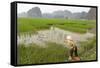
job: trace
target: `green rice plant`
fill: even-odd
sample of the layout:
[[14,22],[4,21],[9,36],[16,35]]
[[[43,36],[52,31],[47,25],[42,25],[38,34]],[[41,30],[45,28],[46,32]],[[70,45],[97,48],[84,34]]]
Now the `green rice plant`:
[[18,18],[17,27],[18,33],[25,32],[35,32],[39,30],[46,29],[48,29],[52,26],[56,26],[63,29],[75,32],[84,33],[88,30],[89,30],[95,27],[96,23],[95,20],[78,20],[68,19],[64,19],[50,18]]

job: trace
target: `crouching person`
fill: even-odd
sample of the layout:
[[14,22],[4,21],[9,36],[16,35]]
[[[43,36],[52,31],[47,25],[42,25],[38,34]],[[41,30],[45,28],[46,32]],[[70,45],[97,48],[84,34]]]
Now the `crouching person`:
[[71,36],[67,36],[65,40],[65,44],[66,42],[67,44],[68,45],[70,49],[69,50],[69,56],[68,60],[71,61],[80,61],[80,57],[78,55],[77,51],[77,47],[74,41]]

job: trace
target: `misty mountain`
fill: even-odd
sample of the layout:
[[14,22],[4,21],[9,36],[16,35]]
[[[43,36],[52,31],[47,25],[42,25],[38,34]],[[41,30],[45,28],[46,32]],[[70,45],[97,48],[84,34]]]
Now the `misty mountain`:
[[85,16],[86,18],[87,14],[86,12],[76,12],[78,13],[73,13],[71,18],[78,19],[86,19]]
[[71,18],[72,16],[72,12],[68,11],[69,10],[64,10],[64,17],[68,17]]
[[80,19],[86,19],[87,13],[85,12],[81,12],[80,17]]
[[88,19],[95,20],[96,18],[96,8],[91,8],[89,12],[88,13],[86,18]]
[[42,17],[42,13],[39,7],[35,7],[31,9],[27,12],[28,17]]
[[72,15],[72,13],[70,11],[66,10],[63,11],[59,10],[57,11],[55,11],[51,13],[45,13],[42,15],[43,17],[52,18],[62,18],[71,17]]
[[55,18],[62,18],[71,17],[72,15],[72,13],[70,11],[66,10],[62,11],[60,10],[58,11],[54,11],[53,14]]
[[59,10],[58,11],[54,11],[52,14],[54,18],[64,18],[64,14],[63,11]]
[[86,19],[85,16],[86,18],[87,14],[86,12],[81,12],[73,13],[67,10],[62,11],[60,10],[56,11],[54,11],[54,12],[50,14],[51,13],[46,13],[45,15],[45,13],[41,16],[45,17],[50,18],[63,18],[76,19]]
[[[25,12],[18,14],[18,17],[44,17],[44,18],[66,18],[66,19],[92,19],[93,18],[94,20],[95,16],[97,15],[95,13],[96,13],[96,10],[93,9],[90,9],[90,11],[88,13],[83,11],[83,12],[76,12],[76,13],[72,13],[71,11],[68,10],[58,10],[51,13],[42,13],[41,9],[39,7],[35,7],[30,9],[25,13]],[[93,14],[93,15],[92,14]],[[91,16],[92,15],[92,16]]]
[[43,12],[42,17],[47,18],[53,18],[53,14],[49,13],[44,13]]

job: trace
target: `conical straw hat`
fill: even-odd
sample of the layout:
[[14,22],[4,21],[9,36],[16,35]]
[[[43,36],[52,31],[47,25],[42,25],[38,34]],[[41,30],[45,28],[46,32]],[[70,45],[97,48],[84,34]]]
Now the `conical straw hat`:
[[68,40],[72,40],[72,37],[70,36],[66,36],[67,41]]

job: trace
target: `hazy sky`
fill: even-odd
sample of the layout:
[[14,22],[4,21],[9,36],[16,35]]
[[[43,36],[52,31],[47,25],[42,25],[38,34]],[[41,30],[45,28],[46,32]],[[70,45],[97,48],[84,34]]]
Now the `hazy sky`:
[[88,12],[90,8],[86,7],[76,7],[66,6],[62,6],[52,5],[54,6],[50,5],[46,5],[34,4],[24,4],[18,3],[17,9],[18,7],[17,12],[19,13],[26,12],[30,9],[34,7],[39,7],[41,9],[42,13],[52,13],[53,11],[62,10],[68,10],[72,12],[72,13],[77,12],[82,12],[83,11]]

